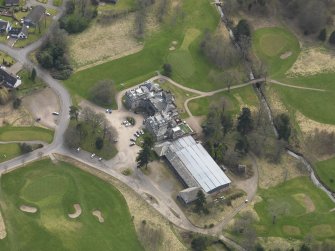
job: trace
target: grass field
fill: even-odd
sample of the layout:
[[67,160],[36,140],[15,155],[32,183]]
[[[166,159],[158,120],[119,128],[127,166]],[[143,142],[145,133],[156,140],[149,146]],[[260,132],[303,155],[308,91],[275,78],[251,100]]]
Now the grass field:
[[335,158],[334,158],[327,160],[316,163],[316,167],[315,169],[318,175],[321,179],[328,187],[332,189],[333,192],[335,192]]
[[[322,190],[316,188],[309,179],[308,177],[300,177],[288,181],[277,186],[266,190],[261,189],[259,192],[262,201],[255,204],[255,209],[260,219],[255,225],[259,237],[282,237],[287,239],[291,237],[295,238],[302,239],[308,234],[312,234],[318,240],[335,239],[335,214],[328,211],[334,208],[334,204]],[[276,216],[275,224],[273,224],[273,217],[274,213]]]
[[237,89],[230,92],[225,92],[219,93],[213,96],[196,99],[189,102],[189,108],[193,115],[200,116],[207,115],[211,105],[218,105],[223,102],[226,106],[226,111],[230,113],[232,116],[237,115],[240,111],[240,106],[245,106],[254,107],[258,106],[258,99],[251,86],[247,86],[242,88]]
[[37,127],[16,127],[6,126],[4,127],[0,127],[0,141],[29,141],[38,140],[50,143],[52,142],[54,132],[48,129]]
[[[23,168],[1,176],[1,207],[6,226],[7,236],[4,240],[0,240],[0,250],[89,250],[143,250],[137,238],[126,202],[120,192],[111,185],[64,162],[54,163],[47,159],[29,165]],[[74,203],[79,203],[83,212],[77,219],[69,219],[68,214],[73,212]],[[39,211],[35,214],[23,213],[19,208],[23,204],[37,207]],[[92,214],[92,210],[101,210],[104,220],[102,224]]]
[[53,2],[52,2],[54,6],[61,6],[63,1],[61,0],[53,0]]
[[[207,29],[214,31],[219,22],[219,16],[214,6],[207,0],[203,0],[195,1],[187,0],[181,2],[181,8],[184,15],[171,17],[177,14],[173,11],[169,22],[162,24],[159,30],[147,36],[144,40],[144,49],[137,53],[118,59],[84,70],[75,73],[69,80],[65,81],[65,85],[70,89],[71,93],[76,93],[85,98],[88,96],[88,91],[92,85],[96,84],[98,80],[109,79],[114,80],[119,90],[125,87],[119,84],[125,83],[129,86],[129,82],[133,83],[133,79],[141,79],[145,76],[154,74],[156,70],[161,70],[163,64],[167,62],[172,62],[173,78],[188,86],[198,89],[205,90],[211,90],[219,88],[219,84],[211,83],[208,78],[209,71],[213,71],[213,67],[205,60],[199,49],[200,40]],[[180,50],[178,48],[174,51],[170,51],[169,49],[173,41],[177,42],[176,48],[182,43],[184,49]],[[185,75],[179,70],[180,66],[186,68]],[[198,30],[200,35],[194,34],[198,32],[186,32],[192,30]],[[188,66],[184,62],[191,64]],[[171,21],[173,19],[175,23]]]
[[296,80],[289,79],[290,83],[299,85],[299,83],[304,83],[305,86],[309,86],[313,87],[320,86],[318,87],[328,90],[324,92],[317,92],[309,90],[304,90],[274,85],[272,88],[277,92],[284,103],[291,109],[298,110],[307,117],[311,119],[322,123],[331,124],[335,124],[335,116],[333,112],[335,108],[335,102],[334,104],[335,94],[335,87],[330,85],[333,81],[331,76],[335,77],[335,74],[327,74],[327,76],[317,76],[295,79]]
[[[255,31],[252,38],[252,44],[253,50],[260,59],[265,63],[268,68],[268,72],[271,77],[276,77],[285,74],[295,62],[300,52],[300,47],[299,42],[295,36],[287,30],[283,28],[275,27],[270,28],[262,28]],[[283,53],[288,53],[292,54],[285,58],[280,58],[285,54]]]
[[136,6],[136,0],[124,0],[122,1],[118,1],[117,4],[109,4],[99,5],[98,7],[98,11],[103,11],[112,10],[117,12],[120,11],[127,11],[134,10]]
[[11,143],[7,144],[0,144],[0,163],[6,161],[15,157],[21,154],[20,148],[19,144],[13,143],[14,144]]

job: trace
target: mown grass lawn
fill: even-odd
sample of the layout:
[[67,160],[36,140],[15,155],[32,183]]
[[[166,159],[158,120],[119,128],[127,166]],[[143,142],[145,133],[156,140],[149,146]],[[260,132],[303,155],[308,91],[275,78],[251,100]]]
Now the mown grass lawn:
[[333,158],[328,160],[327,160],[316,163],[316,167],[315,169],[318,175],[325,184],[335,193],[335,158]]
[[[258,194],[263,200],[255,204],[255,209],[260,219],[255,225],[259,237],[282,237],[287,239],[291,237],[295,238],[302,239],[308,234],[312,234],[314,238],[320,240],[331,239],[335,239],[335,213],[328,211],[334,208],[334,204],[323,191],[314,186],[308,177],[299,177],[281,184],[275,187],[265,190],[261,189]],[[275,224],[273,224],[273,215],[276,215]]]
[[240,113],[240,105],[252,106],[258,106],[258,100],[256,94],[251,86],[247,86],[242,88],[236,89],[229,92],[225,91],[214,95],[213,96],[196,99],[189,102],[188,106],[193,115],[200,116],[207,115],[209,111],[210,105],[220,105],[221,103],[225,105],[225,110],[233,116],[235,116]]
[[[1,211],[6,225],[7,237],[0,241],[0,250],[79,250],[83,251],[100,250],[144,250],[137,238],[126,202],[120,192],[111,185],[64,162],[52,163],[49,159],[45,159],[1,176]],[[69,219],[68,214],[74,211],[73,207],[77,203],[81,205],[82,213],[77,219]],[[18,208],[23,204],[38,208],[38,212],[34,214],[24,213]],[[92,210],[100,210],[104,219],[103,223],[99,222],[96,217],[92,215]]]
[[6,126],[4,127],[0,127],[0,141],[30,141],[37,140],[46,142],[51,143],[53,139],[53,136],[54,132],[48,129],[37,127],[18,127]]
[[[290,32],[287,29],[279,27],[272,27],[270,28],[262,28],[257,30],[253,33],[252,40],[252,48],[255,53],[267,66],[269,75],[274,78],[283,75],[293,65],[297,58],[300,52],[300,47],[298,39]],[[293,53],[285,59],[280,58],[281,54],[282,55],[289,52]]]
[[98,7],[98,11],[107,11],[112,10],[117,12],[128,11],[134,10],[136,7],[136,0],[121,0],[123,1],[119,1],[115,4],[107,4],[99,5]]
[[20,155],[21,153],[19,144],[15,143],[11,143],[7,144],[0,144],[0,163],[8,160]]
[[[119,90],[137,83],[133,80],[143,80],[143,76],[153,75],[157,70],[161,70],[163,64],[168,62],[172,64],[172,78],[182,82],[186,86],[202,90],[211,90],[221,88],[220,84],[216,84],[210,81],[208,76],[211,71],[216,71],[212,65],[208,63],[200,51],[199,44],[206,30],[214,31],[219,23],[219,16],[215,7],[207,0],[200,0],[196,1],[186,0],[181,3],[182,12],[186,14],[179,18],[178,16],[174,24],[170,19],[166,24],[162,24],[159,30],[147,36],[144,41],[144,49],[137,53],[74,73],[70,79],[65,81],[65,85],[69,88],[72,94],[78,94],[87,99],[89,89],[100,80],[111,79],[115,82]],[[171,52],[169,49],[173,41],[177,41],[176,50]],[[185,38],[186,34],[188,34],[186,45],[179,51],[180,44],[182,44]],[[195,32],[186,32],[189,30],[199,30],[199,35]],[[182,66],[185,70],[184,74],[180,67]],[[120,83],[127,83],[121,87]]]
[[322,123],[331,124],[335,124],[335,116],[334,112],[335,108],[335,91],[318,92],[310,90],[304,90],[275,85],[271,87],[274,88],[289,109],[298,110],[307,117],[311,119]]

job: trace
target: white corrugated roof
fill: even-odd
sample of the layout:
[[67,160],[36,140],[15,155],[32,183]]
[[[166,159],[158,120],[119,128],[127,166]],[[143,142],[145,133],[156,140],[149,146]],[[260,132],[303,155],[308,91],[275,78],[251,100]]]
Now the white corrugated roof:
[[187,136],[176,140],[171,143],[170,150],[175,154],[186,169],[192,175],[194,179],[205,192],[209,192],[221,186],[231,183],[230,179],[229,179],[216,163],[204,148],[201,144],[195,142],[192,136]]

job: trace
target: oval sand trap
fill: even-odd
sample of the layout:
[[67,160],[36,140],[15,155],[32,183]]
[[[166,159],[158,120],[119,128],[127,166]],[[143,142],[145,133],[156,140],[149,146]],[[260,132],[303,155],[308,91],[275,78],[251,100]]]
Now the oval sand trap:
[[69,217],[73,219],[79,217],[81,215],[82,211],[81,206],[80,208],[80,204],[74,204],[73,207],[74,205],[75,212],[71,214],[68,214]]
[[288,51],[286,52],[282,54],[281,54],[280,58],[282,59],[286,59],[292,55],[292,52],[290,51]]
[[20,208],[21,211],[29,213],[35,213],[37,212],[37,208],[25,205],[21,205]]
[[92,210],[92,215],[96,216],[101,224],[102,223],[104,222],[104,219],[102,215],[101,211],[97,210],[93,211]]

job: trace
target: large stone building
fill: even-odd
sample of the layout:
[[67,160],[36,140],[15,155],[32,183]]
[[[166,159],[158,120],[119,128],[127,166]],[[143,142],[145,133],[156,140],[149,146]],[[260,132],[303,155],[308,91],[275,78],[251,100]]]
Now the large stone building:
[[156,141],[160,141],[165,139],[172,138],[173,139],[184,135],[183,131],[178,126],[177,120],[178,122],[179,114],[175,102],[173,95],[169,92],[161,89],[159,85],[154,83],[146,82],[133,89],[126,92],[125,97],[125,105],[131,110],[138,112],[142,112],[146,117],[144,121],[145,126],[148,131],[154,136]]
[[170,165],[181,181],[187,189],[180,192],[179,197],[186,203],[193,202],[196,198],[197,191],[202,190],[206,193],[210,194],[228,188],[231,182],[230,180],[216,163],[200,143],[197,143],[192,136],[185,136],[172,141],[166,141],[155,146],[156,153],[160,156],[165,156]]

